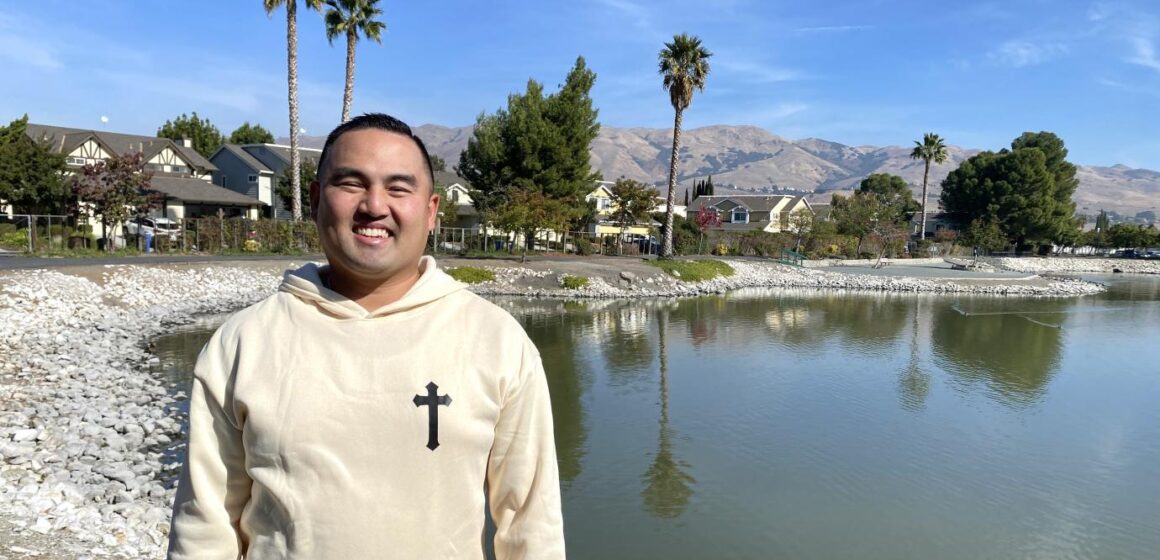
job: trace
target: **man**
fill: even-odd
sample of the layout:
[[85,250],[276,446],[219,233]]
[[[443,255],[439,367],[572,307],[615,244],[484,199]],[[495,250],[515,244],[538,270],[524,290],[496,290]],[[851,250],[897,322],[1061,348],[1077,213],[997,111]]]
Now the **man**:
[[213,335],[198,360],[191,397],[188,455],[175,502],[170,543],[170,558],[483,558],[485,494],[496,529],[494,548],[498,559],[555,559],[565,557],[557,469],[547,385],[538,353],[515,319],[444,274],[422,253],[439,208],[428,151],[406,124],[383,114],[369,114],[342,124],[329,135],[320,158],[318,180],[310,185],[311,212],[330,266],[309,265],[287,273],[278,293],[234,315]]

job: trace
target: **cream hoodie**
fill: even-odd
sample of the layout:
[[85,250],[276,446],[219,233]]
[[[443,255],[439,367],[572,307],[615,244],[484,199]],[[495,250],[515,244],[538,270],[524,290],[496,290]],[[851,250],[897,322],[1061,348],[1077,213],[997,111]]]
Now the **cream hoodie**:
[[[192,392],[188,454],[175,502],[170,544],[170,558],[257,559],[482,558],[486,494],[497,530],[494,542],[497,559],[564,559],[563,529],[549,395],[540,356],[520,325],[509,314],[470,292],[423,257],[420,281],[400,300],[371,312],[321,285],[320,268],[312,264],[287,273],[278,293],[232,316],[213,336],[198,358]],[[428,384],[434,384],[436,399],[429,399]]]

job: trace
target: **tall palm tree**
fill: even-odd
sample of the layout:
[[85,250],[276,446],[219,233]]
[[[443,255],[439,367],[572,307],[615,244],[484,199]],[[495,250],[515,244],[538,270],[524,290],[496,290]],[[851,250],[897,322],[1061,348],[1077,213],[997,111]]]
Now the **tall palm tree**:
[[376,5],[379,0],[326,0],[326,4],[331,7],[325,12],[326,33],[331,45],[336,37],[345,36],[347,45],[346,76],[341,120],[345,123],[349,120],[353,96],[356,45],[360,35],[381,44],[381,37],[386,28],[385,24],[374,19],[383,13]]
[[[288,87],[289,121],[290,130],[291,174],[291,199],[292,219],[297,221],[302,219],[302,211],[299,193],[301,186],[300,160],[298,148],[299,138],[299,129],[297,85],[297,48],[296,25],[297,0],[263,0],[265,10],[268,15],[272,15],[276,9],[285,4],[287,17]],[[321,0],[305,0],[306,7],[318,10],[321,4]]]
[[926,225],[926,206],[928,187],[928,178],[931,162],[942,164],[948,159],[947,147],[939,135],[932,133],[925,133],[922,142],[915,141],[916,145],[909,156],[913,159],[922,159],[925,163],[921,203],[921,213],[920,240],[925,239]]
[[661,258],[670,258],[673,253],[672,232],[676,177],[683,111],[689,107],[692,101],[694,90],[704,90],[705,81],[710,69],[708,60],[713,54],[703,47],[699,38],[684,33],[674,36],[673,41],[666,44],[659,54],[659,73],[663,76],[663,88],[669,92],[671,103],[675,111],[673,144],[671,157],[664,233],[662,239]]

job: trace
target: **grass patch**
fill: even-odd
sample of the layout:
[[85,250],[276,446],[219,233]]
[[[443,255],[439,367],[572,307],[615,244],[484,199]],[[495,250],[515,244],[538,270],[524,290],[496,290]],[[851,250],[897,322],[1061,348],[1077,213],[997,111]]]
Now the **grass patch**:
[[658,259],[646,261],[650,265],[661,269],[670,275],[677,277],[682,281],[693,282],[708,280],[719,277],[728,277],[734,274],[733,268],[724,262],[715,260],[666,260]]
[[568,275],[564,275],[562,278],[562,284],[564,288],[573,290],[582,288],[588,285],[589,281],[588,277]]
[[466,284],[476,284],[495,280],[495,274],[493,271],[476,267],[464,266],[447,269],[446,271],[451,277]]

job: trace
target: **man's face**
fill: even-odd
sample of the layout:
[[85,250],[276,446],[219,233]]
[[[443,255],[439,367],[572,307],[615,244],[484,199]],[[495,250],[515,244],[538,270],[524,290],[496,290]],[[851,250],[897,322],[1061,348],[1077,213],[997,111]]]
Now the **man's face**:
[[347,280],[387,282],[413,272],[423,252],[430,231],[434,228],[439,202],[429,178],[426,165],[418,146],[410,139],[402,135],[378,129],[362,129],[345,133],[333,143],[318,182],[310,185],[311,214],[318,227],[322,246],[334,273]]

